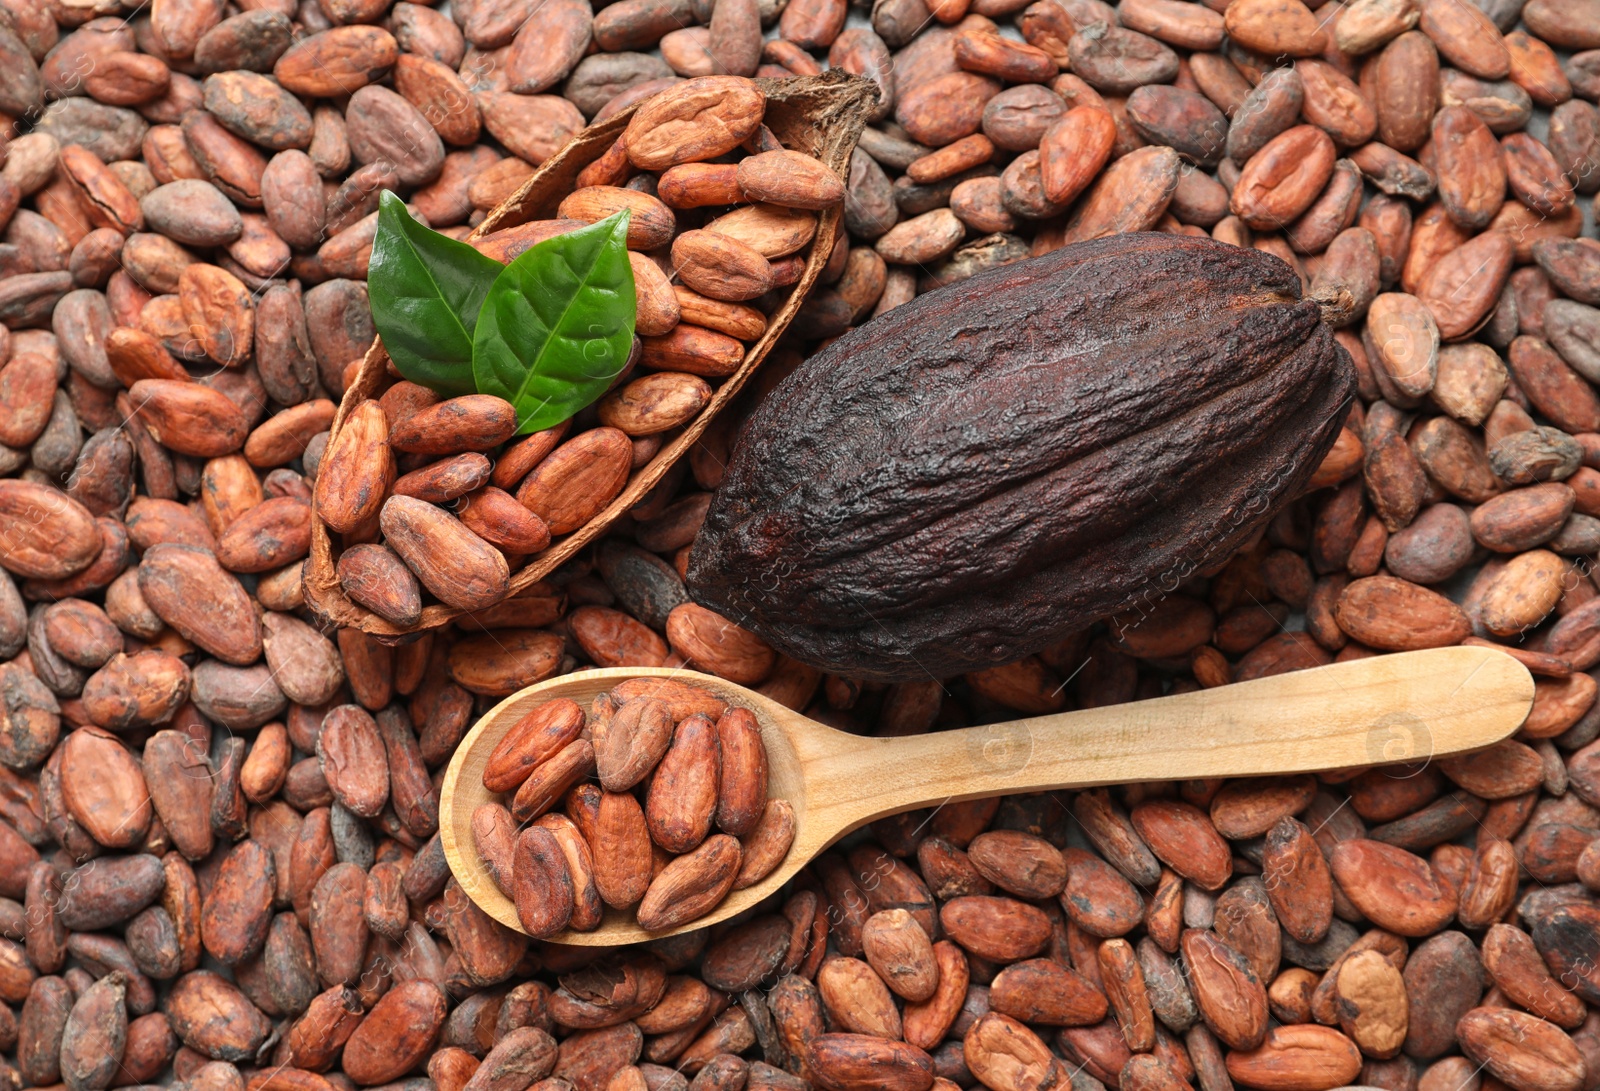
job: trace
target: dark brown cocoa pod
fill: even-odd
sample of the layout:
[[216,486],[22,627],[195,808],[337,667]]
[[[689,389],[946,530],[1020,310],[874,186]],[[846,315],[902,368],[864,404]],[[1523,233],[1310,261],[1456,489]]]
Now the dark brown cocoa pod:
[[[1140,480],[1112,490],[1120,505],[1149,503],[1150,526],[1159,525],[1163,551],[1074,537],[1094,517],[1064,504],[1052,535],[1083,544],[1081,552],[1048,567],[1006,552],[986,536],[1009,524],[1002,512],[1019,499],[995,485],[994,473],[1014,472],[1035,491],[1088,470],[1056,447],[981,473],[994,517],[964,519],[971,541],[941,530],[939,545],[925,540],[929,497],[905,498],[905,519],[885,515],[885,498],[847,518],[861,489],[838,478],[842,462],[825,471],[786,451],[788,425],[804,420],[809,435],[859,397],[883,410],[889,403],[865,392],[900,354],[878,354],[873,332],[853,333],[811,360],[751,420],[767,442],[739,448],[690,554],[690,593],[800,660],[885,679],[955,673],[1014,658],[1138,601],[1140,589],[1096,574],[1096,550],[1148,556],[1150,578],[1174,565],[1200,567],[1234,547],[1218,539],[1216,515],[1252,497],[1266,517],[1307,479],[1337,433],[1338,419],[1354,389],[1354,373],[1310,300],[1299,300],[1299,280],[1272,258],[1186,237],[1141,235],[1096,241],[975,277],[896,311],[880,335],[939,338],[940,315],[996,309],[992,330],[1015,327],[1020,298],[1055,332],[1023,349],[1012,337],[967,361],[965,348],[947,357],[953,375],[977,367],[994,395],[1013,405],[1042,357],[1066,372],[1089,364],[1056,347],[1095,335],[1064,316],[1048,286],[1066,270],[1093,270],[1106,295],[1091,313],[1178,314],[1166,305],[1171,287],[1122,274],[1143,261],[1193,285],[1192,297],[1218,301],[1165,327],[1140,325],[1155,355],[1173,361],[1192,337],[1196,352],[1215,362],[1212,346],[1247,327],[1260,380],[1220,394],[1199,378],[1201,363],[1186,367],[1182,384],[1156,380],[1159,366],[1141,370],[1161,391],[1133,434],[1145,434],[1180,403],[1224,421],[1235,397],[1253,406],[1237,436],[1263,461],[1259,476],[1236,460],[1237,479],[1193,458],[1154,476],[1174,491],[1151,496],[1149,465],[1131,454],[1093,472],[1101,476],[1121,466]],[[922,419],[970,428],[970,416],[941,411],[938,391],[968,387],[966,379],[906,390]],[[959,555],[985,557],[985,576],[915,560],[958,544]],[[968,508],[970,486],[961,475],[945,483],[951,503]],[[811,513],[832,512],[827,534],[806,530]],[[1260,442],[1268,404],[1279,414],[1271,443]],[[925,435],[895,457],[920,466]],[[1076,420],[1093,408],[1052,398],[1051,403]],[[1122,439],[1107,433],[1083,450],[1098,452]],[[1224,518],[1243,538],[1254,520]],[[985,452],[1009,441],[997,434],[980,441]],[[966,638],[977,627],[987,634],[981,648]],[[873,465],[886,458],[875,431]],[[1145,291],[1161,293],[1159,300],[1135,304]],[[1231,366],[1217,372],[1218,383],[1237,375]],[[1233,309],[1244,298],[1271,301]],[[980,593],[973,579],[992,579]]]

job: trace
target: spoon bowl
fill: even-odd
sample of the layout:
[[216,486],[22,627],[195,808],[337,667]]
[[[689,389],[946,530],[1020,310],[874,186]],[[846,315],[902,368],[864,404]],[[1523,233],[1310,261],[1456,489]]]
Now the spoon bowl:
[[[514,694],[486,713],[464,738],[453,757],[441,788],[440,835],[447,858],[461,888],[482,908],[503,925],[522,931],[514,904],[489,875],[475,847],[471,826],[472,815],[479,805],[504,798],[483,787],[482,771],[496,745],[524,715],[552,699],[567,698],[587,709],[594,697],[631,678],[652,677],[670,678],[705,688],[731,704],[750,709],[760,724],[768,762],[768,797],[786,799],[795,810],[796,839],[784,861],[767,878],[745,890],[733,892],[706,916],[674,929],[650,933],[637,925],[632,911],[607,907],[599,929],[588,932],[567,930],[547,938],[551,941],[579,945],[608,946],[644,941],[698,928],[729,915],[760,900],[781,887],[809,859],[827,845],[825,841],[806,851],[808,831],[815,837],[816,824],[806,822],[807,796],[803,759],[787,726],[798,714],[759,693],[710,675],[679,669],[653,668],[605,668],[577,672],[542,682]],[[807,719],[817,730],[850,737]]]
[[707,688],[731,704],[749,709],[760,723],[769,763],[769,797],[786,799],[795,811],[796,834],[788,855],[770,875],[747,889],[734,891],[706,915],[675,928],[650,933],[635,923],[633,911],[608,908],[598,930],[564,931],[546,939],[573,945],[612,946],[655,939],[716,924],[765,900],[829,845],[873,819],[925,806],[1004,794],[1143,781],[1290,774],[1434,759],[1488,747],[1517,731],[1532,705],[1533,681],[1523,664],[1494,648],[1452,647],[1369,658],[1173,696],[905,738],[861,737],[824,726],[746,687],[692,671],[662,668],[610,668],[579,672],[540,682],[505,699],[482,717],[463,739],[447,770],[441,789],[439,837],[460,888],[495,920],[521,931],[514,903],[491,879],[475,847],[470,821],[478,805],[503,798],[483,787],[482,772],[494,748],[518,720],[544,702],[565,697],[587,708],[594,697],[633,677],[672,678]]

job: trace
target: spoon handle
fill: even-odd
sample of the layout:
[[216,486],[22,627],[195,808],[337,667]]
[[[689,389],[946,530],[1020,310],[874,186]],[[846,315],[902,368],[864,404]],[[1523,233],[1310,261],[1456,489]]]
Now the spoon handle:
[[1526,719],[1534,692],[1532,677],[1518,661],[1494,649],[1462,646],[1375,657],[1169,697],[901,739],[857,739],[857,745],[832,746],[806,757],[807,780],[830,785],[822,809],[835,810],[825,821],[838,831],[914,807],[1016,792],[1129,782],[1308,772],[1344,767],[1430,760],[1485,747],[1510,736]]

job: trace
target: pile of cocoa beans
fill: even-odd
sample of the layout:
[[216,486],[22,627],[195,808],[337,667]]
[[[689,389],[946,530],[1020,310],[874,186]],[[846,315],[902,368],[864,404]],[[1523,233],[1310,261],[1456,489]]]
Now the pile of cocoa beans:
[[[579,173],[578,187],[560,202],[555,219],[538,219],[474,239],[478,249],[504,263],[540,242],[628,210],[627,240],[637,299],[637,352],[593,410],[597,424],[569,436],[570,419],[516,441],[518,410],[503,399],[483,394],[445,399],[415,382],[395,381],[376,400],[360,404],[319,466],[315,513],[349,544],[337,561],[340,585],[351,600],[399,627],[416,627],[421,617],[424,590],[449,606],[468,612],[492,607],[509,595],[511,571],[559,537],[584,527],[623,492],[632,472],[652,460],[665,441],[707,408],[715,383],[742,367],[748,347],[766,331],[767,315],[746,303],[797,283],[822,210],[843,202],[844,182],[810,154],[784,149],[762,122],[766,97],[751,79],[711,76],[682,82],[652,97],[603,156]],[[712,207],[724,210],[699,229],[677,221]],[[723,163],[748,140],[764,150]],[[674,285],[652,254],[669,255]]]
[[[561,697],[533,709],[514,724],[488,757],[481,780],[490,793],[512,793],[510,809],[496,800],[479,805],[471,818],[475,845],[492,880],[513,899],[524,932],[540,939],[564,930],[591,931],[600,925],[605,906],[634,911],[640,926],[654,932],[678,927],[715,908],[730,891],[750,887],[770,874],[786,856],[797,831],[794,809],[786,799],[768,799],[768,761],[758,722],[748,709],[732,706],[705,688],[665,678],[638,678],[596,697],[588,714],[575,702]],[[643,787],[642,805],[633,789]]]
[[[0,107],[10,130],[0,182],[0,851],[0,1082],[83,1091],[179,1082],[193,1091],[930,1091],[1322,1090],[1357,1083],[1390,1091],[1600,1090],[1600,999],[1600,587],[1600,244],[1583,236],[1600,175],[1600,0],[878,0],[870,11],[827,0],[454,0],[447,10],[391,0],[0,0]],[[985,268],[1097,234],[1144,229],[1201,233],[1267,250],[1357,303],[1340,338],[1360,366],[1362,399],[1312,488],[1221,569],[1190,575],[1129,614],[1006,668],[886,687],[817,673],[686,598],[682,566],[742,418],[805,352],[874,314]],[[324,627],[303,606],[311,502],[335,402],[373,337],[364,280],[380,190],[392,188],[432,227],[463,235],[585,123],[695,77],[812,74],[827,65],[871,77],[883,95],[843,187],[846,235],[784,345],[684,461],[602,541],[518,596],[399,648]],[[823,856],[769,903],[720,926],[617,952],[537,942],[492,922],[450,879],[437,834],[437,781],[466,728],[494,698],[583,665],[693,665],[856,733],[906,734],[1119,702],[1395,650],[1483,640],[1510,649],[1537,674],[1536,706],[1520,735],[1483,755],[1438,762],[1402,727],[1375,724],[1371,760],[1410,765],[1270,781],[1154,784],[956,804],[879,821]]]

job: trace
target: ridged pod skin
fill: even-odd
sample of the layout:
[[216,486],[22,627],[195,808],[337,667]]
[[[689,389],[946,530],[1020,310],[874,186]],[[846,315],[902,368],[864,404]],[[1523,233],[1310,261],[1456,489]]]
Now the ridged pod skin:
[[1106,237],[984,273],[902,306],[850,332],[800,366],[755,412],[736,451],[691,553],[688,584],[693,599],[753,630],[789,656],[826,669],[886,681],[946,676],[1019,659],[1104,616],[1158,602],[1188,576],[1230,555],[1303,487],[1338,433],[1356,386],[1352,364],[1287,264],[1265,253],[1183,236],[1150,233]]

